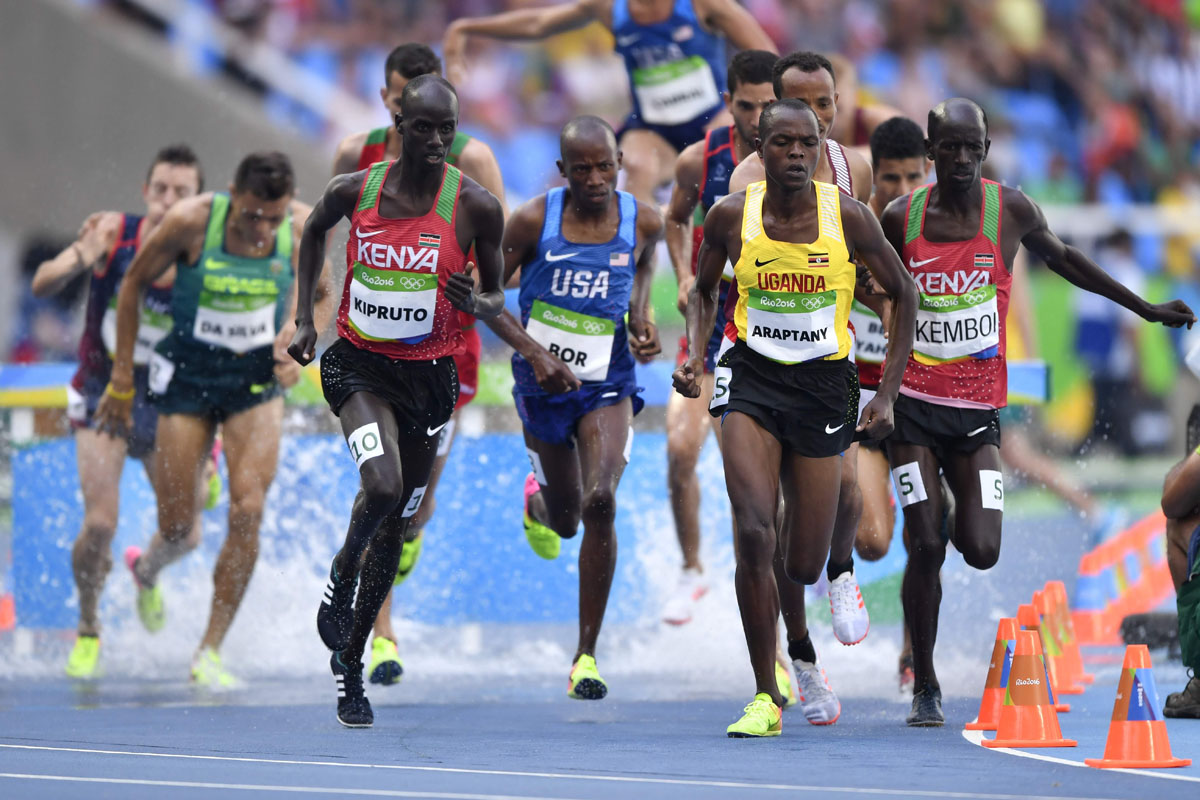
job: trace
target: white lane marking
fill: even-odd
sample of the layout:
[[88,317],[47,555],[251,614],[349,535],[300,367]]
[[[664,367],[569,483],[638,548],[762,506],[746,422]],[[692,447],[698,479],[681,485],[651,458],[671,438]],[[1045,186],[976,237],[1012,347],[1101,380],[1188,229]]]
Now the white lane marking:
[[[1116,768],[1101,770],[1097,768],[1088,767],[1083,761],[1077,761],[1011,748],[982,748],[987,750],[1048,762],[1109,772],[1116,772],[1172,780],[1200,783],[1200,777],[1195,777],[1171,773],[1151,771],[1144,769]],[[982,747],[983,732],[963,730],[961,735],[969,742]]]
[[[621,783],[786,791],[803,791],[827,793],[914,797],[959,798],[966,800],[1066,800],[1069,796],[957,792],[838,786],[823,786],[792,784],[758,784],[745,782],[604,775],[517,771],[387,764],[256,758],[192,754],[111,750],[11,744],[0,743],[0,748],[9,749],[201,760],[228,762],[391,770],[453,774],[480,775]],[[1070,800],[1112,800],[1108,798],[1095,798],[1070,796]]]
[[135,779],[12,773],[0,773],[0,778],[47,781],[128,785],[134,786],[169,787],[183,788],[315,794],[410,798],[430,798],[434,800],[572,800],[568,798],[558,798],[530,795],[507,795],[426,791],[418,791],[302,786],[151,780],[147,779]]

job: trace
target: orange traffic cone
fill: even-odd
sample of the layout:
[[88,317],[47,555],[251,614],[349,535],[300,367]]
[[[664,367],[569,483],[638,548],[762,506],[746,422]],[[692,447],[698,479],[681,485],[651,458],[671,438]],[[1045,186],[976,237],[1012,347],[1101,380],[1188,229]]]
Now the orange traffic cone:
[[[1042,633],[1040,616],[1033,604],[1024,604],[1018,607],[1017,619],[1023,629],[1036,633],[1039,638],[1039,655],[1044,653],[1043,646],[1046,642],[1047,637]],[[1054,676],[1049,672],[1050,666],[1043,655],[1042,661],[1046,672],[1046,684],[1049,695],[1049,701],[1057,713],[1065,713],[1070,711],[1070,705],[1057,700]]]
[[1065,636],[1060,629],[1059,620],[1056,615],[1053,600],[1049,593],[1044,590],[1033,592],[1033,603],[1041,618],[1045,658],[1048,665],[1055,692],[1060,695],[1065,694],[1082,694],[1086,688],[1078,682],[1073,674],[1063,643]]
[[1171,753],[1165,723],[1160,716],[1160,705],[1154,681],[1149,652],[1146,645],[1128,645],[1126,650],[1103,759],[1084,759],[1088,766],[1103,768],[1152,768],[1185,767],[1191,764],[1191,759],[1174,758]]
[[1116,576],[1111,566],[1105,562],[1099,553],[1092,551],[1083,555],[1080,561],[1076,583],[1075,600],[1071,613],[1073,625],[1082,644],[1093,645],[1109,645],[1120,644],[1116,626],[1113,622],[1114,604],[1117,594]]
[[1024,630],[1018,632],[1004,704],[1001,710],[996,739],[981,741],[985,747],[1075,747],[1078,742],[1062,738],[1057,714],[1050,699],[1049,685],[1042,655],[1040,637],[1036,631]]
[[1018,630],[1018,624],[1016,618],[1004,618],[999,621],[997,635],[984,688],[979,712],[975,721],[965,724],[964,729],[994,731],[998,728],[1001,708],[1003,707]]
[[1044,590],[1051,595],[1054,602],[1055,615],[1059,623],[1059,630],[1064,634],[1063,648],[1072,676],[1076,682],[1089,685],[1094,682],[1095,676],[1084,669],[1079,642],[1075,630],[1065,585],[1062,581],[1048,581]]

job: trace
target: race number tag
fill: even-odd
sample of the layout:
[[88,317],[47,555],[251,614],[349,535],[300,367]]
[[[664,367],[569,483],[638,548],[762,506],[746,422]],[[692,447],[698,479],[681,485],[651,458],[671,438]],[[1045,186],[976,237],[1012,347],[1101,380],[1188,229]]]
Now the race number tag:
[[148,379],[148,387],[151,392],[158,395],[164,395],[170,385],[175,369],[174,363],[159,353],[153,352],[150,357]]
[[727,366],[720,366],[722,358],[733,347],[733,340],[722,335],[721,344],[716,358],[714,370],[714,386],[709,406],[710,412],[722,408],[728,404],[732,369]]
[[547,486],[547,481],[539,455],[534,449],[526,448],[532,471],[539,486]]
[[438,287],[438,275],[430,273],[390,269],[376,269],[361,263],[355,263],[351,274],[348,319],[352,327],[364,338],[374,340],[418,341],[429,335],[433,329]]
[[632,73],[633,88],[640,107],[642,119],[648,123],[658,125],[679,125],[698,118],[720,102],[720,93],[708,64],[701,56],[692,56],[664,64],[634,69]]
[[852,304],[849,318],[855,333],[855,349],[853,359],[856,363],[883,364],[886,354],[887,340],[881,319],[866,306],[855,300]]
[[895,468],[892,473],[901,507],[905,508],[915,503],[927,500],[927,495],[918,462],[914,461]]
[[414,516],[418,510],[420,506],[427,489],[427,485],[415,489],[404,509],[402,513],[402,518],[408,518]]
[[604,380],[607,375],[613,347],[615,324],[612,320],[600,318],[572,311],[537,300],[533,303],[526,328],[529,335],[551,353],[561,359],[579,380]]
[[87,407],[86,400],[82,394],[69,384],[66,385],[67,400],[67,416],[71,421],[81,423],[85,421],[87,416]]
[[791,364],[804,362],[835,354],[839,349],[836,327],[836,291],[811,294],[805,293],[771,292],[750,289],[747,298],[747,344],[756,352],[778,362]]
[[372,422],[353,431],[347,439],[348,445],[352,456],[355,460],[356,466],[360,468],[365,461],[378,456],[383,455],[384,451],[377,423]]
[[1002,511],[1004,507],[1004,494],[1002,472],[995,470],[981,470],[979,472],[981,490],[982,508]]
[[625,463],[628,464],[630,460],[632,447],[634,436],[634,430],[631,425],[628,430],[628,435],[623,450],[623,458]]
[[[169,314],[153,310],[144,305],[141,310],[133,357],[134,366],[142,366],[148,364],[151,359],[154,348],[168,333],[172,325],[172,320]],[[117,298],[113,296],[104,314],[101,323],[101,337],[110,358],[114,357],[116,350],[116,314]]]
[[960,295],[921,295],[916,317],[913,352],[936,362],[951,360],[988,353],[998,345],[1000,333],[996,289],[993,283]]

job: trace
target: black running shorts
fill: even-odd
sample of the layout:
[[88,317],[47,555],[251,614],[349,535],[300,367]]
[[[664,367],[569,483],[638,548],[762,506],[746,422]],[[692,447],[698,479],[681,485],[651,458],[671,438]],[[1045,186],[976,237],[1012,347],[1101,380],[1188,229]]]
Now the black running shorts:
[[323,394],[336,416],[350,396],[357,392],[367,392],[389,403],[393,409],[401,436],[424,438],[431,436],[447,423],[453,413],[459,392],[457,370],[453,358],[449,356],[425,361],[393,360],[383,355],[359,349],[343,338],[339,338],[323,353],[320,363]]
[[970,454],[983,445],[1000,445],[999,411],[995,409],[974,409],[945,406],[920,400],[900,394],[893,407],[895,429],[885,442],[889,444],[912,444],[930,448],[939,459],[950,453]]
[[721,414],[722,418],[735,411],[749,415],[788,450],[803,457],[824,458],[842,454],[852,443],[858,416],[859,386],[856,366],[848,359],[815,361],[792,365],[778,363],[754,352],[740,340],[721,358],[720,365],[731,368],[728,403],[713,410],[714,415]]

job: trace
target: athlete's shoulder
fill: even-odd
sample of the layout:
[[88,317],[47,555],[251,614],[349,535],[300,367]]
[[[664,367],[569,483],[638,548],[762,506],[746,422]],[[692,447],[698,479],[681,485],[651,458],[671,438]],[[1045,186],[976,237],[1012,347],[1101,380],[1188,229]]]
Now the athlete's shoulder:
[[743,190],[752,183],[765,179],[765,170],[757,152],[752,152],[736,166],[730,178],[729,189],[731,193]]
[[468,141],[464,146],[458,158],[457,165],[464,173],[471,174],[473,167],[486,165],[487,166],[496,165],[498,168],[498,161],[491,147],[481,139],[468,135]]
[[1005,217],[1014,221],[1031,225],[1043,221],[1044,217],[1039,206],[1021,190],[998,183],[1003,211]]
[[694,175],[697,181],[703,165],[706,152],[706,139],[702,138],[684,148],[679,154],[676,161],[676,178],[683,174]]
[[705,217],[705,230],[708,231],[710,219],[716,225],[726,225],[733,221],[740,225],[741,217],[744,212],[746,200],[746,193],[744,189],[726,195],[720,199],[710,208]]
[[342,139],[336,148],[332,174],[337,175],[355,171],[364,146],[371,131],[364,131],[357,133],[351,134]]
[[842,150],[850,167],[854,191],[858,199],[869,199],[873,185],[873,171],[870,163],[861,153],[854,149],[843,146]]
[[505,230],[506,241],[513,237],[518,241],[531,242],[539,238],[545,221],[547,194],[541,194],[530,199],[517,208],[508,219]]
[[642,240],[651,237],[657,238],[662,235],[665,225],[662,214],[656,206],[638,200],[636,201],[638,231]]
[[476,180],[460,170],[460,178],[459,199],[460,205],[470,213],[483,215],[498,214],[503,221],[503,210],[498,199],[486,188]]
[[183,232],[205,229],[213,206],[213,202],[216,192],[206,192],[178,201],[165,215],[161,224],[167,230],[173,232]]

